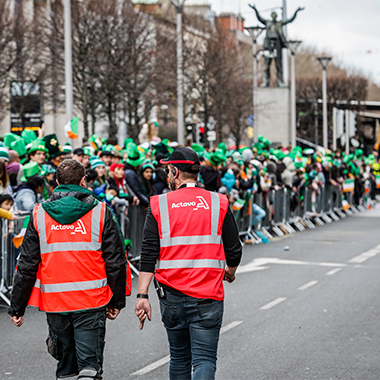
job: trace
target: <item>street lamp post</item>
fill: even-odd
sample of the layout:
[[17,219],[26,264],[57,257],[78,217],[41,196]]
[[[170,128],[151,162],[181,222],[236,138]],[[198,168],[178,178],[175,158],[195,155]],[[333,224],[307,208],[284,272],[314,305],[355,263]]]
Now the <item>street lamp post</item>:
[[64,0],[64,33],[65,37],[64,41],[65,59],[65,83],[66,113],[66,121],[69,123],[73,116],[73,91],[72,68],[72,51],[71,28],[71,5],[70,0]]
[[258,86],[257,73],[257,39],[265,28],[257,26],[253,27],[247,27],[245,28],[249,33],[252,38],[253,42],[253,116],[254,138],[254,143],[258,142],[258,132],[257,101],[257,90]]
[[325,149],[328,149],[328,135],[327,102],[327,87],[326,74],[326,70],[327,66],[332,58],[330,57],[325,56],[321,57],[317,57],[317,58],[321,65],[323,70],[323,145]]
[[288,41],[288,46],[291,52],[291,145],[293,149],[296,145],[296,91],[295,68],[295,54],[298,47],[302,41]]
[[175,6],[177,14],[177,137],[179,145],[184,145],[184,118],[183,95],[183,58],[182,35],[182,15],[183,7],[185,0],[170,0],[173,5]]

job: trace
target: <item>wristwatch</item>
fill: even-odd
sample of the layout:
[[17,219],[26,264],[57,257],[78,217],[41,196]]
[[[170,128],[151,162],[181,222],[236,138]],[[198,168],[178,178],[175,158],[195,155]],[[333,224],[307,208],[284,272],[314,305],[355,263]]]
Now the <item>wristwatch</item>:
[[149,298],[148,294],[137,294],[137,298],[149,299],[147,298]]

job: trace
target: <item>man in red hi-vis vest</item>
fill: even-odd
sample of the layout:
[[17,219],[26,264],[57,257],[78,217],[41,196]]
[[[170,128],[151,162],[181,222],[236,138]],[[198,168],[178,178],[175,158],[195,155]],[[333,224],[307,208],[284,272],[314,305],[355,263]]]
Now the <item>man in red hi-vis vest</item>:
[[166,329],[170,348],[170,380],[205,379],[215,379],[218,340],[223,317],[224,297],[223,280],[234,282],[236,270],[241,260],[242,248],[236,223],[225,195],[200,189],[196,186],[200,165],[199,157],[192,149],[185,147],[178,147],[169,158],[160,162],[167,165],[166,170],[172,192],[152,197],[144,226],[138,291],[135,312],[140,321],[140,329],[142,329],[146,318],[151,319],[151,307],[148,297],[148,289],[153,276],[157,292],[159,296],[162,320]]
[[58,379],[76,376],[80,380],[101,379],[102,373],[106,318],[115,319],[125,306],[126,284],[126,258],[122,237],[111,210],[107,208],[104,202],[99,202],[86,187],[85,167],[76,160],[69,159],[62,162],[57,169],[57,178],[58,186],[46,202],[35,207],[26,231],[15,276],[9,313],[12,321],[17,327],[22,326],[26,305],[35,306],[46,312],[49,329],[48,351],[58,362],[56,373]]

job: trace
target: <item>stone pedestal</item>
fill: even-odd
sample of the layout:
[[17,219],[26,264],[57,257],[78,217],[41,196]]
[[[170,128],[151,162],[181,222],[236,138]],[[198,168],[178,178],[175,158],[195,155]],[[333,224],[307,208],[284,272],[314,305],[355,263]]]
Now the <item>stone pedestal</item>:
[[266,87],[266,88],[257,88],[257,112],[258,134],[263,136],[271,141],[273,144],[287,146],[291,141],[291,118],[290,113],[291,109],[290,100],[290,88]]

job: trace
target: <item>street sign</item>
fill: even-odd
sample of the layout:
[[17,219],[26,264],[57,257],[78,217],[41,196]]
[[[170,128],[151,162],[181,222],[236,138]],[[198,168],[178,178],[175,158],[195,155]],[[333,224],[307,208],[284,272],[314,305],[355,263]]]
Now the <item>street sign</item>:
[[216,132],[214,131],[207,131],[207,139],[209,142],[214,141],[216,141]]

